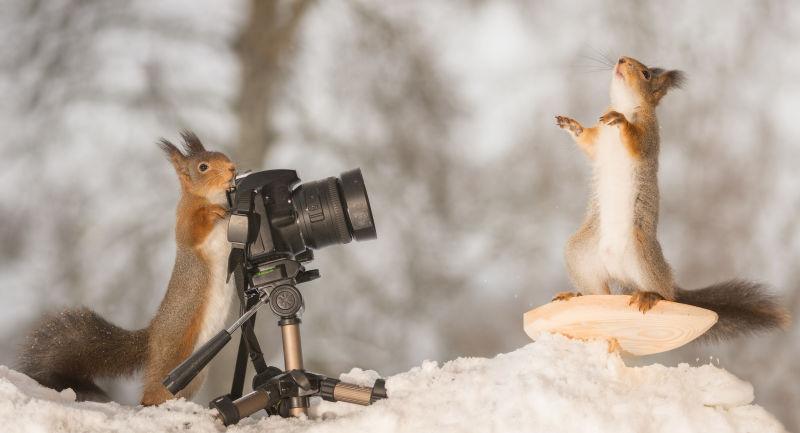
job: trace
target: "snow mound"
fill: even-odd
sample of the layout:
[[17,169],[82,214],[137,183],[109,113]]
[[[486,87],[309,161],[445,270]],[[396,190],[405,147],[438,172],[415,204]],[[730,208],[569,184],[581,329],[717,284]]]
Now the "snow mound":
[[[329,432],[593,432],[633,433],[654,432],[785,432],[781,424],[761,407],[753,405],[753,387],[724,370],[711,365],[666,367],[658,364],[644,367],[627,367],[617,354],[609,354],[603,342],[583,343],[545,334],[537,341],[511,353],[499,355],[493,359],[462,358],[440,365],[430,361],[386,380],[390,398],[369,407],[314,401],[309,419],[249,418],[230,428],[228,432]],[[226,429],[212,419],[211,412],[200,405],[182,400],[170,401],[158,407],[129,407],[111,403],[78,403],[72,390],[57,392],[40,386],[25,375],[0,365],[0,430],[7,432],[122,432],[220,432]],[[378,375],[374,372],[355,369],[340,378],[362,384],[371,384]]]

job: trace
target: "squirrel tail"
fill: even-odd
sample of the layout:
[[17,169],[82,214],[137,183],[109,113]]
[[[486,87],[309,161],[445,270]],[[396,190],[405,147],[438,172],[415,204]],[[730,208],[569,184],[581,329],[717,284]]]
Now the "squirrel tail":
[[41,319],[26,339],[18,360],[17,369],[38,381],[41,385],[60,390],[71,388],[75,391],[79,401],[84,400],[109,401],[108,395],[93,382],[94,377],[112,377],[130,375],[143,366],[147,355],[148,329],[132,331],[123,329],[110,323],[88,308],[81,308],[48,314]]
[[712,285],[698,290],[684,290],[676,287],[676,301],[712,310],[718,314],[719,320],[712,328],[699,338],[699,341],[710,342],[725,340],[738,336],[754,334],[779,328],[786,329],[791,321],[788,313],[779,303],[776,297],[769,293],[765,285],[743,280],[731,280]]

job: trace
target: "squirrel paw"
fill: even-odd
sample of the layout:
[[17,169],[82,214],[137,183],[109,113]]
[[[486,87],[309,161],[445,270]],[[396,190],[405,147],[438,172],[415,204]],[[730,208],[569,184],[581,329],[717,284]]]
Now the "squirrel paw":
[[565,292],[560,292],[555,295],[552,299],[551,301],[565,301],[577,296],[581,296],[583,295],[579,292],[575,292],[563,291]]
[[576,136],[580,135],[583,131],[583,128],[580,123],[573,119],[565,116],[555,116],[556,124],[559,128],[567,130]]
[[170,399],[176,398],[175,396],[169,392],[166,388],[159,389],[155,386],[147,386],[146,384],[146,388],[141,399],[140,404],[143,406],[152,406],[159,405]]
[[645,313],[655,306],[658,301],[666,299],[659,294],[655,292],[649,292],[635,291],[631,296],[630,300],[629,305],[637,305],[638,309],[643,313]]
[[611,126],[621,123],[626,120],[623,114],[613,110],[606,113],[598,119],[599,121],[604,124]]
[[225,219],[229,214],[229,210],[222,206],[216,205],[215,205],[211,207],[210,212],[214,215],[220,219]]

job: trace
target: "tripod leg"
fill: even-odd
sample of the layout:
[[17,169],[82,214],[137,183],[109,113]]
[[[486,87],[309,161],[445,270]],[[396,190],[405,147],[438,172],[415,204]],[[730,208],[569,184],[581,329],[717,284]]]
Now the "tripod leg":
[[[254,315],[242,325],[241,334],[235,367],[230,396],[234,399],[240,398],[243,394],[244,382],[246,374],[247,365],[246,363],[248,355],[253,363],[257,373],[264,371],[266,367],[261,350],[254,332],[254,327],[256,318],[256,314],[252,314]],[[259,300],[253,297],[247,297],[240,289],[239,294],[241,303],[240,314],[254,306]]]
[[[243,393],[247,364],[246,365],[249,349],[244,331],[242,331],[238,348],[237,357],[235,364],[230,396],[233,400],[241,397]],[[254,302],[245,293],[245,283],[243,270],[241,266],[235,266],[233,275],[238,297],[240,302],[240,315],[253,306]]]
[[[300,319],[296,317],[283,318],[278,322],[281,329],[285,365],[285,369],[288,373],[293,370],[304,370],[299,325],[301,323]],[[309,403],[307,397],[299,397],[290,399],[289,415],[294,416],[298,416],[301,414],[306,414]]]
[[246,336],[242,333],[239,344],[236,362],[235,365],[233,379],[230,394],[231,399],[237,399],[241,397],[243,392],[247,363],[248,350]]
[[331,401],[341,401],[354,404],[363,405],[369,405],[381,399],[387,398],[387,394],[385,386],[385,381],[379,378],[372,387],[367,387],[346,383],[335,379],[325,378],[320,384],[320,390],[319,394],[324,400]]
[[267,368],[263,353],[254,330],[255,328],[255,314],[250,320],[243,325],[242,330],[242,336],[245,340],[249,353],[249,355],[257,374],[266,370]]
[[222,421],[225,426],[227,426],[238,423],[240,419],[248,416],[260,410],[271,407],[276,401],[270,399],[270,392],[261,389],[257,389],[246,395],[235,400],[227,396],[221,396],[211,402],[209,407],[218,411],[216,418]]

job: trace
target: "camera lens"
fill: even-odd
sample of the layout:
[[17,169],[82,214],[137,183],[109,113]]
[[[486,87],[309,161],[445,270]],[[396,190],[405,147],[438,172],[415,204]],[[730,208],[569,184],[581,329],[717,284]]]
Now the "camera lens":
[[297,223],[305,243],[309,248],[318,249],[329,245],[349,243],[353,239],[360,241],[374,239],[377,235],[366,189],[360,169],[354,169],[341,174],[340,178],[332,177],[302,184],[292,192],[292,200],[297,216]]

